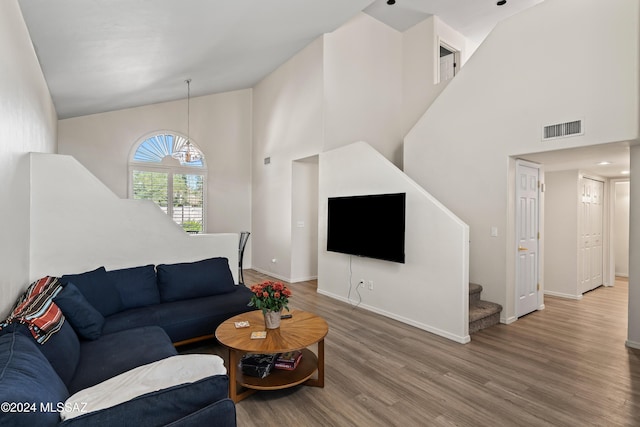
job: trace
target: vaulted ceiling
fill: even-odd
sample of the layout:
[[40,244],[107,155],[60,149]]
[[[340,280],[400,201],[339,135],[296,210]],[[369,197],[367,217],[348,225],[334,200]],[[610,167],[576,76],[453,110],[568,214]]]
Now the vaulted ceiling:
[[191,95],[196,96],[251,87],[320,35],[335,30],[362,10],[401,32],[434,14],[469,38],[473,44],[479,44],[500,20],[542,1],[538,0],[509,0],[505,6],[497,6],[495,0],[398,0],[392,7],[382,0],[173,0],[18,0],[60,119],[180,99],[186,96],[185,78],[192,78]]

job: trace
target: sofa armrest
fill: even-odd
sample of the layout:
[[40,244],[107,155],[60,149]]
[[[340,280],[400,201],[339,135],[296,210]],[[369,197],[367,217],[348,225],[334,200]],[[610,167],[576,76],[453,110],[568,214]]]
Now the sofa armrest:
[[[162,426],[185,419],[185,423],[189,421],[189,416],[218,402],[228,398],[228,375],[215,375],[190,383],[182,384],[143,395],[109,408],[87,413],[64,421],[59,426],[110,426],[114,425],[148,427]],[[223,419],[235,419],[235,405],[231,409],[226,402],[209,410],[213,413],[217,413]]]

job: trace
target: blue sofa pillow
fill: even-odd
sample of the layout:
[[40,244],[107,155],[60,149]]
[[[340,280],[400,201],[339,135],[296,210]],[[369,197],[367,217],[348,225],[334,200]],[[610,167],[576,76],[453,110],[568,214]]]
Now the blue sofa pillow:
[[162,301],[167,302],[223,294],[233,292],[236,288],[227,258],[217,257],[189,263],[161,264],[156,267],[159,288]]
[[144,266],[107,271],[107,276],[110,282],[114,284],[120,295],[124,309],[143,307],[160,303],[160,296],[156,279],[156,274],[154,264]]
[[[69,395],[65,385],[38,348],[38,344],[31,338],[18,333],[8,333],[0,337],[0,402],[8,402],[23,405],[21,411],[12,412],[3,410],[1,416],[1,424],[15,427],[25,426],[58,426],[60,419],[56,408],[59,403],[65,402]],[[27,413],[26,409],[25,404],[29,405]]]
[[110,282],[104,267],[100,267],[95,270],[79,274],[65,275],[61,277],[61,282],[64,284],[71,282],[80,290],[90,304],[96,308],[103,316],[108,316],[122,310],[123,306],[119,293],[115,286]]
[[83,295],[73,283],[69,282],[63,288],[54,299],[54,303],[61,309],[65,317],[78,335],[82,338],[89,340],[94,340],[100,337],[105,321],[104,317],[89,303]]

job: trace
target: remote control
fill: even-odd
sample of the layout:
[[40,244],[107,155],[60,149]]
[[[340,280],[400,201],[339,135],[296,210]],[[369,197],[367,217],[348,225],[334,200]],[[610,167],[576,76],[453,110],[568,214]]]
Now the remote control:
[[292,314],[283,314],[285,315],[281,315],[281,319],[287,319],[292,318]]

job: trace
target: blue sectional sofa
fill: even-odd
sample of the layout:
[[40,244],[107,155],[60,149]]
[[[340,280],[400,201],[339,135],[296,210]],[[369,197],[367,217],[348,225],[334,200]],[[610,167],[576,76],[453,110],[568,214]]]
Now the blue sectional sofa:
[[81,414],[77,417],[61,421],[59,410],[71,395],[95,389],[112,379],[177,355],[174,344],[212,335],[219,323],[236,314],[253,309],[247,306],[251,293],[244,285],[235,285],[226,258],[212,258],[191,263],[151,265],[108,271],[102,267],[85,273],[64,275],[58,280],[62,284],[51,299],[65,316],[60,328],[41,344],[35,340],[30,329],[21,322],[9,322],[0,332],[0,401],[14,405],[0,408],[0,426],[109,425],[153,426],[168,425],[183,426],[204,425],[235,426],[235,406],[228,396],[228,377],[224,375],[211,375],[196,381],[151,391],[111,407]]
[[136,327],[157,325],[164,329],[174,344],[179,344],[205,337],[212,337],[217,326],[229,317],[254,309],[248,306],[251,295],[250,291],[245,285],[235,285],[227,258],[212,258],[199,261],[186,263],[151,265],[108,271],[103,267],[85,273],[64,275],[61,278],[62,284],[73,283],[88,301],[105,318],[101,334],[107,334]]

